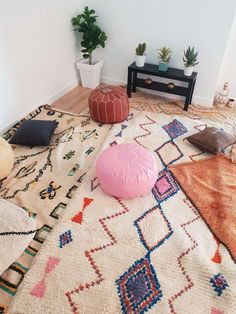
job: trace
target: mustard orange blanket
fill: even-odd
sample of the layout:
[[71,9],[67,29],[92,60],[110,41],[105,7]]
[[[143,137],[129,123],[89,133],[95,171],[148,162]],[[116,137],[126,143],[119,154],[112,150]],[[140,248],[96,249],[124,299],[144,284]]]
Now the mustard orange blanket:
[[187,195],[198,209],[200,213],[212,231],[219,240],[226,245],[235,261],[236,259],[236,165],[228,158],[222,155],[203,160],[176,165],[171,167],[171,170],[174,175]]

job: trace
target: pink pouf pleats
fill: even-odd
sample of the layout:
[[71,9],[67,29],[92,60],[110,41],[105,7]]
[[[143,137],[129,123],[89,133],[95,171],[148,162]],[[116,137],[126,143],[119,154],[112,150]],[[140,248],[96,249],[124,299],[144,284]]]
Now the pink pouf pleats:
[[123,199],[127,199],[145,195],[151,191],[158,177],[158,172],[156,159],[152,153],[146,149],[136,144],[122,144],[118,145],[114,145],[106,149],[98,158],[96,164],[96,175],[103,191],[108,194]]

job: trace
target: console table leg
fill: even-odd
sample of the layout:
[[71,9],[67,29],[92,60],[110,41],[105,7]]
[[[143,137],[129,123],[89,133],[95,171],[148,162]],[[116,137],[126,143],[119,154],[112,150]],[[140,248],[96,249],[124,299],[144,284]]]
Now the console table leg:
[[186,97],[184,108],[185,111],[189,110],[188,109],[188,105],[189,105],[188,101],[188,97]]
[[136,92],[137,77],[137,72],[133,72],[133,81],[132,88],[132,92]]
[[188,106],[191,102],[191,97],[193,90],[193,84],[191,83],[189,83],[187,95],[185,101],[184,110],[186,111],[188,110]]
[[131,97],[132,83],[132,72],[129,68],[128,70],[128,74],[127,85],[127,94],[129,98]]
[[195,87],[196,79],[192,85],[192,87],[189,101],[190,105],[192,103],[192,99],[193,93]]

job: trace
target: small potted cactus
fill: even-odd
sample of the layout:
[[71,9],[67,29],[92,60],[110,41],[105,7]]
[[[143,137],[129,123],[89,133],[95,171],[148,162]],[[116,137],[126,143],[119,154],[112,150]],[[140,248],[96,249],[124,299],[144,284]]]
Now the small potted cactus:
[[136,60],[135,58],[136,66],[139,67],[143,67],[145,63],[146,57],[146,53],[145,55],[146,49],[146,43],[140,43],[136,49],[136,56],[135,54]]
[[164,71],[164,72],[168,70],[169,65],[171,58],[172,51],[171,48],[164,46],[157,50],[159,50],[158,56],[159,54],[159,66],[158,64],[159,71]]
[[184,53],[183,59],[185,67],[184,68],[184,75],[187,76],[191,76],[194,68],[199,62],[197,62],[197,60],[198,52],[195,52],[195,50],[193,46],[191,49],[190,45],[188,48]]

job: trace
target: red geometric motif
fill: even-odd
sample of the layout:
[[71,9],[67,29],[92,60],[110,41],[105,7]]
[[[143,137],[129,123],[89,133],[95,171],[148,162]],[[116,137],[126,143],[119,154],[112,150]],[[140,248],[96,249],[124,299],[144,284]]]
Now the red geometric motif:
[[140,128],[141,128],[148,133],[144,134],[134,137],[134,140],[140,145],[145,148],[148,148],[146,147],[139,142],[138,139],[141,138],[151,135],[151,132],[147,129],[142,126],[149,125],[151,125],[156,123],[156,121],[155,121],[146,115],[145,116],[150,122],[139,124]]
[[71,296],[75,293],[79,293],[86,289],[90,289],[92,287],[96,285],[99,285],[104,279],[103,275],[98,267],[95,262],[95,261],[92,256],[94,252],[102,251],[108,247],[112,246],[117,243],[116,239],[109,229],[106,223],[107,220],[111,220],[116,218],[129,212],[129,209],[123,204],[121,200],[117,199],[116,199],[120,205],[121,205],[123,210],[119,212],[113,214],[99,219],[99,222],[104,230],[111,240],[110,242],[101,246],[96,247],[89,250],[85,251],[85,255],[94,271],[96,278],[93,280],[84,284],[80,284],[80,286],[71,291],[65,293],[65,294],[70,305],[73,313],[75,314],[79,314],[78,307],[73,301]]
[[224,312],[218,309],[214,308],[211,309],[211,314],[224,314]]
[[219,251],[220,245],[220,241],[216,238],[214,237],[215,240],[217,245],[217,248],[215,253],[211,260],[215,263],[216,263],[220,264],[221,262],[221,256]]
[[93,200],[94,199],[84,198],[84,201],[82,210],[77,213],[71,220],[76,223],[82,224],[83,220],[83,214],[85,210],[86,207],[90,205],[90,204]]
[[168,301],[170,309],[170,312],[174,314],[178,314],[177,313],[174,308],[173,303],[174,301],[184,293],[191,289],[194,285],[194,284],[183,264],[182,259],[192,251],[198,246],[198,244],[191,236],[188,232],[186,228],[189,225],[193,223],[200,218],[200,217],[193,206],[189,204],[187,200],[185,199],[184,201],[187,206],[192,210],[195,215],[195,217],[185,223],[181,224],[181,226],[186,234],[193,244],[192,246],[188,248],[180,254],[177,260],[178,264],[178,266],[185,277],[187,281],[187,285],[185,286],[170,298]]

